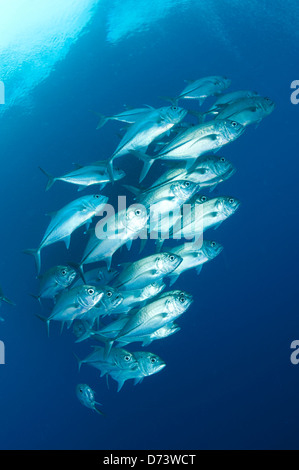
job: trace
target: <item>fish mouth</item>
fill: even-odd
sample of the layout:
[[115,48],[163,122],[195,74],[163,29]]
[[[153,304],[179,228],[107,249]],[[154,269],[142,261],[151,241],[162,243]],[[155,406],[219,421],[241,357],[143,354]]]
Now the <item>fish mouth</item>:
[[162,370],[166,367],[166,363],[164,363],[160,364],[160,365],[156,367],[155,372],[156,373],[160,372]]

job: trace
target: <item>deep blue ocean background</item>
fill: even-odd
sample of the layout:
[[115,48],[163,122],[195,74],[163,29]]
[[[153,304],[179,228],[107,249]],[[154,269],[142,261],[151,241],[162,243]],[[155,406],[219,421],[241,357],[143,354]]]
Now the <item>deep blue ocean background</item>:
[[[62,61],[58,61],[49,76],[30,92],[30,109],[20,103],[10,107],[0,118],[1,164],[1,284],[5,293],[17,303],[17,307],[2,306],[1,313],[7,321],[0,325],[0,338],[6,345],[6,366],[0,366],[0,449],[299,449],[298,406],[299,367],[290,363],[290,343],[299,338],[298,293],[298,173],[298,134],[299,108],[290,103],[290,83],[299,77],[298,54],[298,4],[294,1],[259,2],[255,1],[209,2],[191,0],[180,4],[145,27],[112,42],[107,39],[107,20],[112,1],[100,3],[86,29]],[[38,169],[40,165],[56,176],[68,172],[73,162],[85,163],[109,157],[117,145],[119,124],[110,122],[102,131],[95,131],[97,119],[90,109],[109,114],[121,111],[123,104],[164,106],[159,96],[176,94],[184,88],[184,80],[218,74],[232,78],[231,90],[252,89],[276,101],[277,109],[256,128],[250,126],[241,138],[219,152],[234,163],[238,171],[231,179],[217,188],[216,194],[236,196],[242,203],[240,210],[216,231],[207,232],[206,237],[222,243],[226,249],[219,258],[205,266],[199,277],[192,271],[183,275],[175,286],[195,294],[195,303],[179,321],[182,331],[167,339],[154,343],[148,348],[166,360],[167,368],[135,387],[128,381],[120,393],[116,393],[116,383],[110,380],[110,391],[95,369],[83,366],[79,375],[73,352],[85,358],[91,346],[87,343],[76,345],[71,331],[59,336],[59,325],[53,325],[48,339],[45,326],[34,315],[41,312],[38,303],[28,295],[38,289],[34,260],[22,254],[23,249],[37,246],[47,226],[46,213],[59,208],[79,195],[71,184],[56,183],[49,192],[45,192],[46,179]],[[79,261],[85,244],[83,228],[73,234],[70,253],[61,242],[42,251],[42,269],[71,260]],[[77,383],[88,383],[95,391],[107,417],[102,418],[80,405],[74,392]],[[128,174],[127,183],[137,184],[141,163],[129,157],[117,162]],[[118,253],[115,262],[137,259],[139,244],[129,252]],[[117,184],[102,191],[113,201],[118,194],[125,194],[121,185]],[[159,164],[150,171],[148,183],[162,171]],[[144,253],[151,254],[155,246],[149,244]],[[141,344],[134,344],[129,350],[141,350]]]

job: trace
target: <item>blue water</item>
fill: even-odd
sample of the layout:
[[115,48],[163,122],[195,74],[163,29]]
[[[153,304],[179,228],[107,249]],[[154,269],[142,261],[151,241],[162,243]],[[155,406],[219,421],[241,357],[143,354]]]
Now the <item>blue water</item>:
[[[0,367],[0,449],[299,449],[298,402],[299,368],[290,363],[290,343],[298,337],[298,182],[299,169],[297,141],[299,108],[290,103],[290,83],[298,77],[298,30],[299,8],[297,2],[277,0],[274,6],[264,1],[164,1],[110,0],[86,3],[91,9],[84,20],[67,35],[57,49],[55,42],[46,52],[28,48],[21,73],[16,55],[7,46],[0,76],[6,83],[7,107],[0,119],[1,163],[1,284],[5,293],[17,303],[17,307],[3,306],[0,313],[7,321],[0,325],[0,338],[6,345],[6,365]],[[179,322],[183,330],[168,339],[155,343],[149,348],[168,363],[164,370],[135,387],[129,381],[117,395],[115,383],[110,380],[110,391],[96,370],[84,366],[79,375],[73,352],[83,358],[89,351],[89,344],[75,345],[71,331],[59,336],[59,327],[53,325],[49,340],[45,327],[33,314],[40,313],[39,304],[27,294],[38,290],[34,261],[22,254],[23,249],[37,246],[47,226],[46,213],[61,207],[78,195],[74,187],[59,182],[46,194],[44,177],[38,170],[39,165],[58,175],[69,170],[72,162],[84,163],[109,157],[118,143],[118,123],[110,123],[101,131],[95,131],[97,121],[90,109],[108,114],[119,111],[124,104],[162,106],[159,95],[173,95],[182,90],[185,80],[215,74],[228,75],[232,80],[232,90],[251,89],[274,100],[277,105],[275,112],[264,120],[258,128],[250,127],[239,140],[223,149],[221,153],[233,162],[238,170],[234,177],[217,188],[216,194],[235,196],[243,202],[240,210],[216,231],[206,233],[224,245],[225,253],[205,267],[198,278],[193,271],[183,274],[177,286],[194,294],[197,300]],[[78,230],[73,236],[69,254],[61,243],[42,251],[42,265],[45,269],[57,263],[80,259],[84,247],[83,230]],[[74,393],[77,383],[88,383],[96,392],[106,414],[104,419],[81,406]],[[122,158],[121,166],[128,172],[128,184],[135,184],[141,168],[140,162]],[[129,252],[118,253],[115,261],[137,259],[138,247]],[[122,187],[116,184],[103,192],[113,200]],[[149,177],[154,179],[160,167],[154,166]],[[150,254],[154,246],[148,246],[144,254]],[[20,77],[24,77],[24,89],[20,84]],[[141,349],[139,343],[130,349]]]

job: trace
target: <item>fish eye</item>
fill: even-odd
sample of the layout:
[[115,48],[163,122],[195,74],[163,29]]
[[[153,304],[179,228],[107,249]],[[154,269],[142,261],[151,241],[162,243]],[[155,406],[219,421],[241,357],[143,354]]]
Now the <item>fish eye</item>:
[[152,357],[150,360],[151,363],[153,364],[158,360],[154,357]]
[[93,295],[94,293],[94,289],[90,289],[92,288],[88,289],[88,293],[89,295]]
[[83,393],[83,389],[81,387],[79,390],[80,393]]
[[142,215],[141,214],[141,210],[139,209],[138,209],[135,211],[135,215],[138,216]]
[[181,296],[179,300],[182,304],[183,303],[185,302],[185,297],[183,296]]
[[173,111],[177,111],[178,109],[178,107],[174,106],[172,108]]
[[185,183],[185,187],[189,187],[190,186],[190,182],[188,181],[186,182]]
[[232,198],[230,198],[229,201],[230,204],[232,204],[236,201]]
[[125,361],[128,362],[130,361],[131,357],[128,355],[127,354],[124,358]]
[[170,261],[174,261],[175,259],[174,255],[172,255],[169,257]]
[[219,160],[224,163],[226,161],[224,157],[223,157]]
[[205,196],[203,196],[200,198],[201,202],[206,202],[207,201],[207,197]]
[[101,197],[98,195],[93,196],[97,199],[99,199]]
[[231,127],[237,127],[238,125],[239,124],[235,121],[232,121],[231,125],[233,126]]
[[111,291],[108,291],[107,293],[107,297],[111,297],[113,295]]
[[61,272],[62,276],[65,276],[67,274],[66,270],[62,270]]
[[216,246],[216,242],[214,240],[212,243],[211,241],[211,246],[214,247]]

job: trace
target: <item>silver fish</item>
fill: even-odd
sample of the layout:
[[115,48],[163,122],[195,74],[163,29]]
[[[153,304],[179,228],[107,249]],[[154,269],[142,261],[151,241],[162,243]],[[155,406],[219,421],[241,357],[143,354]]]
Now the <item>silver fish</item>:
[[[56,181],[61,181],[79,186],[78,191],[81,191],[92,185],[100,185],[101,191],[105,187],[107,183],[111,182],[111,180],[107,166],[107,162],[100,162],[100,161],[89,165],[83,166],[76,164],[76,169],[60,177],[55,177],[45,171],[41,167],[40,170],[48,177],[48,182],[46,187],[46,191],[48,191]],[[114,180],[117,181],[125,177],[125,172],[118,168],[114,168]]]
[[102,405],[99,402],[95,401],[95,392],[86,384],[80,384],[76,386],[76,393],[77,397],[81,404],[90,409],[91,409],[101,415],[103,415],[103,414],[98,407]]
[[113,154],[109,161],[111,169],[111,176],[113,177],[112,165],[114,160],[132,151],[141,150],[142,148],[145,152],[148,147],[157,137],[161,136],[170,130],[175,125],[181,121],[186,116],[187,111],[176,106],[157,109],[148,114],[144,119],[138,121],[133,125],[129,129],[121,141],[115,152]]
[[233,215],[236,212],[240,205],[240,201],[232,197],[218,197],[213,199],[209,199],[205,196],[197,196],[190,201],[190,206],[191,210],[184,214],[180,223],[176,224],[170,232],[171,236],[177,239],[183,238],[184,237],[190,240],[202,235],[207,230],[212,227],[217,228],[229,217]]
[[170,281],[170,287],[177,280],[182,273],[188,270],[196,268],[198,274],[200,273],[202,268],[203,264],[214,259],[222,252],[223,248],[221,245],[214,241],[204,240],[201,246],[190,242],[179,246],[172,249],[171,252],[182,258],[182,263],[169,275]]
[[[153,341],[167,338],[172,335],[176,333],[181,329],[178,325],[173,322],[162,327],[150,334],[134,338],[134,342],[142,342],[142,346],[145,347],[149,346]],[[122,346],[129,344],[130,343],[123,342],[118,343]]]
[[135,385],[141,382],[145,377],[150,376],[159,372],[164,369],[166,365],[164,361],[158,356],[152,353],[148,352],[135,352],[134,355],[137,361],[138,366],[128,371],[118,370],[112,370],[109,374],[118,384],[118,392],[120,391],[126,381],[132,379],[134,380]]
[[243,126],[247,126],[251,124],[259,124],[262,120],[264,118],[273,112],[275,108],[275,103],[269,98],[264,98],[259,96],[245,99],[241,99],[231,104],[226,107],[216,116],[216,120],[229,119],[235,120]]
[[226,158],[213,155],[206,155],[198,158],[192,167],[188,171],[186,168],[186,163],[181,162],[170,168],[164,173],[152,184],[151,189],[167,182],[181,180],[187,180],[198,184],[201,188],[208,187],[212,190],[220,183],[227,180],[229,178],[234,174],[236,170],[232,164]]
[[259,96],[257,92],[252,91],[240,90],[241,91],[237,91],[229,93],[224,94],[220,96],[206,114],[217,114],[227,106],[241,99],[255,97],[255,96]]
[[84,315],[84,320],[88,322],[92,326],[99,317],[107,316],[113,313],[114,309],[118,307],[123,301],[123,297],[121,293],[117,289],[107,286],[100,288],[103,290],[104,294],[98,303]]
[[75,269],[70,266],[59,265],[51,268],[47,272],[37,278],[40,280],[40,287],[38,296],[33,295],[33,297],[40,301],[40,300],[45,298],[50,299],[54,299],[63,291],[71,286],[77,275]]
[[55,306],[50,316],[46,318],[36,315],[41,319],[47,323],[49,331],[49,327],[50,321],[68,322],[70,323],[77,319],[82,319],[87,312],[91,309],[101,300],[104,295],[103,289],[98,289],[94,286],[86,285],[76,287],[64,293],[59,297]]
[[154,108],[150,106],[145,106],[147,107],[131,109],[127,109],[124,111],[114,115],[110,116],[105,116],[99,113],[96,113],[100,118],[97,128],[98,129],[102,128],[108,121],[113,120],[124,122],[129,124],[133,124],[142,119],[154,110]]
[[153,156],[147,155],[139,151],[133,154],[144,162],[146,174],[153,163],[157,160],[182,160],[186,162],[186,168],[189,169],[196,161],[199,157],[206,153],[213,151],[217,151],[225,145],[235,140],[243,134],[245,127],[235,121],[227,120],[215,120],[192,127],[180,134],[168,145],[157,154]]
[[[135,312],[134,311],[130,314],[127,322],[120,332],[112,339],[105,344],[107,354],[109,352],[115,341],[134,342],[134,338],[150,334],[154,332],[167,324],[172,322],[182,315],[190,306],[193,301],[192,295],[177,290],[162,294],[158,299],[151,302]],[[112,328],[113,324],[109,326]]]
[[[92,233],[85,249],[80,265],[81,269],[83,265],[104,260],[107,264],[107,268],[110,269],[113,254],[122,246],[129,243],[141,233],[146,228],[148,217],[147,211],[143,206],[133,205],[126,210],[120,211],[115,218],[114,214],[108,219],[103,219],[97,226],[96,231]],[[106,232],[104,229],[107,223],[108,228]]]
[[174,254],[165,252],[149,256],[132,263],[127,263],[124,268],[124,269],[116,279],[113,285],[119,289],[128,290],[141,289],[156,281],[160,281],[176,269],[182,261],[181,257]]
[[101,371],[101,376],[105,375],[114,369],[118,371],[120,370],[127,371],[138,366],[135,358],[133,354],[128,351],[124,349],[118,348],[113,348],[108,356],[106,358],[105,355],[104,348],[99,346],[94,346],[92,351],[85,359],[81,360],[76,356],[78,362],[79,370],[80,371],[82,365],[85,364],[95,368]]
[[220,76],[209,76],[193,81],[187,81],[188,84],[180,94],[175,100],[169,99],[172,102],[177,102],[182,99],[194,99],[198,100],[200,105],[202,105],[206,98],[217,95],[226,89],[231,85],[231,80],[226,77]]
[[[94,284],[98,286],[101,285],[109,285],[116,277],[119,274],[117,270],[112,268],[108,269],[105,265],[104,267],[96,268],[91,270],[84,273],[84,278],[87,284]],[[85,284],[82,278],[79,278],[74,284],[74,286]]]
[[183,181],[179,180],[163,184],[156,187],[145,190],[139,190],[131,186],[124,186],[133,192],[136,196],[135,200],[140,204],[150,210],[151,222],[159,217],[176,211],[197,192],[199,188],[197,184],[193,182],[185,180]]
[[36,263],[38,273],[39,275],[41,264],[40,255],[42,248],[43,248],[59,241],[65,241],[67,249],[69,248],[71,234],[78,228],[87,223],[90,223],[92,218],[107,204],[109,198],[99,195],[86,195],[68,204],[57,212],[50,214],[52,219],[40,244],[37,249],[26,250],[25,253],[34,256]]
[[155,297],[161,293],[165,289],[166,285],[161,281],[159,282],[154,282],[141,289],[129,291],[122,291],[121,293],[124,299],[121,305],[115,309],[114,308],[113,314],[117,314],[128,313],[132,309],[141,304]]

